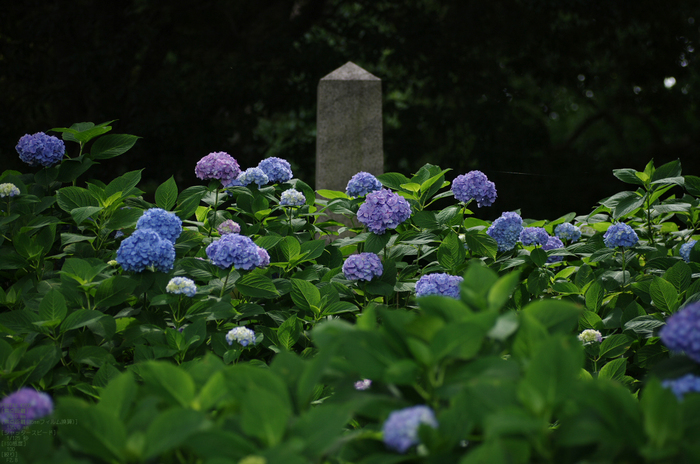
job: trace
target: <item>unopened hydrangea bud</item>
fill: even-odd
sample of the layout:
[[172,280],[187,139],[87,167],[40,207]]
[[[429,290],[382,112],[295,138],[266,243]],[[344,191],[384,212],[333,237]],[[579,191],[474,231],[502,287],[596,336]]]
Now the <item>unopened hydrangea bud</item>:
[[592,329],[587,329],[579,333],[578,338],[584,345],[593,343],[598,342],[598,343],[602,342],[602,335],[599,331]]
[[174,294],[183,294],[189,297],[194,297],[197,291],[197,288],[195,284],[191,279],[183,277],[173,277],[169,282],[166,287],[166,292]]
[[392,412],[384,423],[382,429],[384,442],[387,447],[400,453],[404,453],[412,446],[420,443],[418,432],[421,424],[425,424],[433,428],[438,428],[438,423],[433,411],[429,406],[420,405]]
[[20,190],[12,183],[2,183],[0,186],[0,198],[10,197],[14,197],[20,194]]
[[299,207],[304,205],[306,201],[305,196],[300,192],[294,189],[288,189],[281,194],[280,205],[284,206],[293,207]]
[[245,347],[252,344],[253,346],[256,342],[255,339],[255,335],[254,331],[244,326],[239,326],[241,327],[236,327],[230,330],[225,337],[228,344],[232,345],[234,341],[239,343],[241,346]]
[[361,171],[354,175],[347,184],[346,191],[347,195],[354,198],[364,196],[371,192],[383,189],[382,188],[382,184],[375,176],[367,172]]
[[453,181],[451,190],[458,201],[466,203],[472,200],[476,200],[479,208],[483,206],[491,206],[495,201],[497,194],[494,183],[488,180],[487,176],[481,171],[475,170],[466,174],[460,175]]

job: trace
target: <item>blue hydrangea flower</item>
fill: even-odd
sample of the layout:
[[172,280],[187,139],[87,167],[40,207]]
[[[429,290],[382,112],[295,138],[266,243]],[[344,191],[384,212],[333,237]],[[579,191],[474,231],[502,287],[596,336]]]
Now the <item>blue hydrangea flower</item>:
[[578,334],[578,339],[585,345],[595,343],[595,342],[600,343],[602,342],[602,335],[599,331],[592,329],[587,329]]
[[31,388],[24,387],[5,397],[0,403],[0,425],[4,433],[11,434],[15,433],[30,425],[33,421],[49,415],[53,412],[53,402],[51,398],[48,394],[42,392],[38,392]]
[[386,189],[383,189],[367,194],[365,201],[358,210],[357,217],[359,221],[367,227],[369,231],[379,235],[383,234],[388,229],[394,229],[400,224],[409,218],[411,214],[411,208],[407,201],[401,196]]
[[258,266],[261,260],[257,246],[249,237],[236,234],[227,234],[210,244],[206,249],[206,253],[215,265],[223,269],[229,269],[232,265],[236,269],[250,270]]
[[160,208],[150,208],[144,212],[137,222],[136,229],[150,229],[155,231],[163,238],[170,241],[174,244],[182,231],[182,221],[176,214],[166,211]]
[[522,219],[516,212],[505,212],[499,218],[494,221],[487,231],[487,234],[493,238],[498,244],[498,251],[505,251],[513,249],[519,239],[521,231],[523,230]]
[[690,358],[696,362],[700,363],[700,301],[689,305],[667,318],[666,325],[658,332],[663,343],[673,352],[683,352]]
[[685,376],[671,380],[665,380],[662,382],[662,386],[669,389],[675,394],[679,402],[683,400],[685,394],[690,393],[700,393],[700,377],[692,374],[687,374]]
[[270,262],[270,258],[269,254],[265,248],[257,246],[257,252],[260,259],[260,263],[256,266],[262,268],[269,266]]
[[300,192],[295,189],[288,189],[281,194],[281,198],[280,205],[284,206],[295,207],[299,207],[304,205],[306,201],[305,196]]
[[0,198],[10,197],[14,197],[20,194],[20,190],[12,183],[2,183],[0,186]]
[[189,297],[194,297],[197,291],[197,288],[195,284],[191,279],[183,277],[173,277],[169,282],[166,287],[166,292],[174,294],[183,294]]
[[27,134],[21,137],[15,148],[18,153],[21,160],[31,166],[50,166],[60,162],[65,154],[65,145],[63,141],[56,137],[48,135],[42,132],[31,135]]
[[229,219],[224,221],[217,227],[217,231],[218,231],[220,235],[233,234],[239,234],[241,229],[239,224],[234,221]]
[[633,247],[638,241],[638,236],[629,225],[622,223],[618,223],[610,226],[603,237],[605,245],[609,248],[624,247]]
[[521,230],[519,237],[520,241],[526,246],[537,245],[541,246],[546,245],[549,239],[549,235],[544,228],[538,227],[528,227]]
[[379,257],[379,256],[374,253],[365,252],[363,253],[350,255],[345,261],[342,267],[342,270],[347,280],[354,281],[358,280],[363,281],[370,281],[372,278],[381,276],[383,272],[383,266]]
[[347,184],[346,191],[347,195],[354,198],[364,196],[371,192],[381,190],[382,186],[381,182],[373,175],[367,172],[361,171],[354,175]]
[[420,443],[418,432],[421,424],[425,424],[433,428],[437,428],[438,424],[434,412],[430,407],[423,405],[419,405],[392,412],[384,423],[382,429],[384,442],[387,447],[400,453],[404,453],[412,446]]
[[686,263],[690,263],[690,253],[692,249],[697,242],[697,240],[691,240],[680,247],[679,253],[682,258]]
[[241,171],[238,162],[228,154],[224,152],[213,152],[204,157],[197,162],[195,169],[195,173],[198,178],[203,180],[212,179],[217,179],[224,185],[237,177]]
[[244,326],[232,328],[226,335],[226,340],[230,346],[235,341],[244,347],[252,344],[253,346],[256,342],[255,335],[254,331]]
[[253,168],[249,168],[244,171],[237,177],[236,181],[242,185],[247,186],[254,182],[259,187],[265,185],[269,182],[269,178],[262,169],[255,167]]
[[460,293],[459,287],[461,282],[463,281],[463,277],[459,276],[454,276],[444,273],[433,273],[422,276],[415,285],[416,296],[419,297],[430,295],[440,295],[457,299]]
[[[541,247],[545,251],[564,248],[563,242],[557,237],[549,237],[547,243]],[[560,262],[563,260],[563,256],[549,256],[546,262],[549,263]]]
[[267,175],[269,182],[276,183],[286,182],[292,178],[293,176],[290,163],[283,159],[275,157],[269,157],[259,162],[258,167]]
[[458,201],[466,203],[472,200],[476,200],[479,208],[483,206],[491,206],[497,197],[497,193],[494,183],[488,180],[487,176],[481,171],[475,170],[466,174],[460,175],[453,181],[451,189],[455,197]]
[[116,260],[125,271],[143,272],[147,267],[154,266],[159,272],[167,272],[173,268],[175,257],[175,250],[172,242],[163,238],[155,231],[151,229],[137,229],[132,235],[122,241],[118,250]]
[[554,231],[556,236],[563,241],[567,241],[573,243],[579,240],[581,236],[581,232],[579,228],[569,223],[564,223],[557,225]]

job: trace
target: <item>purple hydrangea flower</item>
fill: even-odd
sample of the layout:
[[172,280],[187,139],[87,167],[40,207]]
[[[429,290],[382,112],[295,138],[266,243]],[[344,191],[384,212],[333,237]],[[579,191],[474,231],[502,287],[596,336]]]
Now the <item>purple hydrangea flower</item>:
[[523,230],[522,219],[517,213],[511,212],[505,212],[499,218],[494,221],[487,231],[487,234],[497,241],[498,245],[498,251],[506,251],[514,248],[520,236],[521,231]]
[[218,179],[224,186],[239,175],[241,171],[238,162],[228,154],[224,152],[213,152],[199,160],[196,165],[195,173],[198,178],[203,180],[210,179]]
[[12,183],[2,183],[0,186],[0,198],[10,197],[14,197],[20,194],[20,190]]
[[538,227],[528,227],[523,229],[520,233],[519,238],[522,243],[527,246],[534,245],[545,245],[548,241],[549,235],[544,228]]
[[206,249],[206,253],[215,265],[223,269],[229,269],[232,265],[236,269],[250,270],[258,266],[261,261],[257,245],[248,237],[236,234],[227,234],[210,244]]
[[174,294],[183,294],[189,297],[194,297],[197,291],[197,288],[195,284],[191,279],[183,277],[173,277],[169,282],[166,287],[166,292]]
[[700,393],[700,377],[692,374],[687,374],[685,376],[671,380],[665,380],[662,382],[662,386],[669,389],[675,394],[679,402],[683,400],[685,394],[690,393]]
[[691,240],[680,247],[679,253],[682,258],[686,263],[690,263],[690,253],[692,249],[697,242],[697,240]]
[[375,176],[367,172],[361,171],[354,175],[347,184],[346,191],[347,195],[354,198],[364,196],[371,192],[383,189],[382,188],[382,184]]
[[421,424],[425,424],[433,428],[438,428],[438,423],[433,411],[429,406],[419,405],[392,412],[382,426],[383,440],[386,446],[400,453],[404,453],[412,446],[420,443],[418,432]]
[[477,200],[477,207],[487,206],[491,206],[497,197],[497,194],[494,183],[488,180],[487,176],[481,171],[475,170],[466,174],[460,175],[453,181],[451,190],[458,201],[466,203],[472,200]]
[[284,206],[295,207],[299,207],[304,205],[306,201],[305,196],[300,192],[295,189],[288,189],[281,194],[281,198],[280,205]]
[[690,358],[696,362],[700,363],[700,302],[694,302],[667,318],[666,325],[658,332],[663,343],[673,352],[683,352]]
[[182,222],[180,218],[173,213],[164,210],[160,208],[150,208],[144,212],[137,222],[136,229],[150,229],[155,231],[163,238],[170,241],[174,244],[182,231]]
[[[557,237],[549,237],[547,243],[541,247],[545,251],[564,248],[563,242]],[[563,260],[563,256],[549,256],[546,262],[549,263],[560,262]]]
[[579,228],[569,223],[563,223],[558,225],[557,225],[554,231],[556,236],[563,241],[565,240],[571,243],[573,243],[579,240],[581,236],[581,232]]
[[163,238],[155,231],[151,229],[137,229],[132,235],[122,241],[118,250],[116,260],[125,271],[141,272],[150,266],[154,266],[156,270],[163,272],[167,272],[173,268],[175,257],[175,250],[172,242]]
[[439,295],[458,299],[460,292],[459,285],[463,281],[463,277],[459,276],[454,276],[444,273],[435,273],[422,276],[415,285],[416,296],[419,297],[430,295]]
[[50,166],[61,161],[65,153],[65,145],[63,141],[56,137],[48,135],[42,132],[31,135],[27,134],[21,137],[15,148],[18,153],[21,160],[31,166]]
[[342,270],[347,280],[354,281],[358,280],[363,281],[370,281],[372,278],[381,276],[383,272],[383,266],[379,257],[379,256],[374,253],[365,252],[363,253],[350,255],[345,261],[342,267]]
[[252,344],[253,345],[256,343],[254,331],[244,326],[232,328],[227,334],[226,339],[229,345],[233,345],[234,340],[244,347]]
[[234,221],[229,219],[224,221],[217,227],[217,231],[218,231],[220,235],[233,234],[239,234],[241,229],[239,224]]
[[383,234],[388,229],[394,229],[400,224],[409,218],[411,214],[411,208],[407,201],[401,196],[386,189],[383,189],[367,194],[365,201],[358,210],[357,215],[358,220],[367,227],[369,231],[379,235]]
[[53,402],[51,398],[48,394],[42,392],[38,392],[31,388],[24,387],[5,397],[0,403],[0,425],[5,433],[9,434],[13,434],[30,425],[32,421],[47,416],[53,412]]
[[269,266],[270,262],[270,258],[269,254],[265,248],[261,247],[258,246],[257,251],[258,254],[260,259],[260,263],[256,266],[262,268]]
[[269,157],[259,162],[258,167],[267,175],[269,182],[276,183],[285,182],[291,179],[293,176],[290,163],[283,159],[275,157]]
[[237,177],[236,181],[242,185],[247,186],[254,182],[259,187],[265,185],[269,182],[269,178],[262,169],[255,167],[249,168],[244,171]]
[[372,381],[369,379],[363,379],[354,383],[354,387],[356,390],[363,391],[367,390],[371,387]]
[[603,236],[605,245],[609,248],[624,247],[633,247],[638,241],[638,237],[634,230],[629,225],[622,223],[618,223],[610,226]]

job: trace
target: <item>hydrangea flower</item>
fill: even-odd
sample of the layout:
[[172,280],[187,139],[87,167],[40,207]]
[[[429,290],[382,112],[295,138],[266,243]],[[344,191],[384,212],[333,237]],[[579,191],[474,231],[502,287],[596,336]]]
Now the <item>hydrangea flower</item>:
[[257,246],[257,252],[260,259],[260,263],[256,266],[262,268],[269,266],[270,262],[270,258],[269,254],[265,248]]
[[[563,242],[557,237],[549,237],[547,243],[541,247],[545,251],[564,248]],[[546,262],[549,263],[560,262],[563,260],[563,256],[549,256]]]
[[383,266],[379,257],[379,256],[374,253],[365,252],[363,253],[350,255],[343,264],[342,269],[346,279],[353,281],[359,280],[362,281],[370,281],[372,278],[381,276],[383,272]]
[[30,425],[32,421],[47,416],[53,412],[53,402],[51,398],[48,394],[42,392],[38,392],[31,388],[24,387],[5,397],[0,403],[0,425],[5,434],[13,434]]
[[281,194],[281,198],[280,205],[284,206],[295,207],[299,207],[304,205],[306,201],[305,196],[300,192],[295,189],[288,189]]
[[249,168],[244,171],[238,176],[236,180],[240,185],[245,186],[255,183],[259,187],[265,185],[269,182],[269,178],[262,169],[255,167]]
[[365,201],[358,210],[357,215],[358,220],[367,227],[369,231],[381,236],[388,229],[394,229],[400,224],[409,218],[411,214],[411,208],[407,201],[401,196],[386,189],[383,189],[367,194]]
[[118,250],[116,260],[125,271],[141,272],[150,266],[154,266],[156,270],[163,272],[167,272],[172,269],[175,258],[175,250],[172,242],[163,238],[155,231],[151,229],[137,229],[131,236],[122,241]]
[[662,341],[671,351],[678,352],[685,352],[685,354],[696,362],[700,363],[700,302],[695,302],[678,311],[667,319],[666,324],[660,331],[659,334]]
[[700,393],[700,377],[692,374],[687,374],[685,376],[671,380],[665,380],[662,382],[662,386],[669,389],[675,394],[679,402],[683,400],[685,394],[690,393]]
[[381,190],[382,186],[381,182],[373,175],[367,172],[360,171],[351,178],[348,183],[346,189],[346,194],[349,196],[354,198],[364,196],[371,192]]
[[269,182],[276,183],[285,182],[291,179],[293,176],[290,163],[283,159],[275,157],[269,157],[259,162],[257,167],[263,171],[268,178]]
[[236,269],[250,270],[258,266],[261,261],[257,246],[249,237],[236,234],[227,234],[210,244],[206,249],[206,253],[215,265],[223,269],[229,269],[232,265]]
[[197,288],[195,284],[191,279],[183,277],[173,277],[169,282],[166,287],[166,292],[174,294],[183,294],[189,297],[194,297],[197,291]]
[[384,442],[387,447],[400,453],[404,453],[412,446],[420,443],[418,432],[421,424],[425,424],[433,428],[437,428],[438,424],[434,412],[430,407],[423,405],[419,405],[392,412],[384,423],[382,429]]
[[487,230],[487,234],[493,238],[498,243],[498,251],[505,251],[513,249],[519,239],[521,231],[523,230],[522,219],[516,212],[505,212],[498,218],[497,218]]
[[4,183],[0,184],[0,198],[8,197],[12,197],[16,196],[20,194],[20,190],[13,184],[11,183]]
[[609,248],[624,247],[633,247],[638,241],[638,236],[629,225],[622,223],[618,223],[610,226],[603,236],[605,245]]
[[228,332],[225,338],[229,345],[232,345],[235,340],[237,342],[244,347],[256,343],[254,331],[244,326],[240,326],[232,329]]
[[48,135],[42,132],[31,135],[27,134],[21,137],[15,148],[18,153],[21,160],[31,166],[50,166],[60,162],[65,153],[65,145],[63,141],[56,137]]
[[174,244],[182,231],[182,222],[180,218],[173,213],[164,210],[160,208],[150,208],[144,212],[137,222],[136,229],[150,229],[155,231],[163,238],[170,241]]
[[454,276],[444,273],[433,273],[422,276],[415,285],[416,296],[419,297],[430,295],[439,295],[458,299],[460,291],[459,288],[460,284],[463,280],[463,277],[459,276]]
[[483,206],[491,206],[497,197],[497,194],[494,183],[488,180],[487,176],[481,171],[475,170],[466,174],[460,175],[453,181],[451,189],[456,199],[462,202],[466,203],[472,200],[476,200],[479,208]]
[[373,382],[369,379],[364,379],[358,381],[354,383],[354,387],[355,389],[360,391],[364,391],[369,389],[372,383]]
[[241,229],[239,224],[232,220],[229,219],[224,221],[217,227],[217,231],[218,231],[220,235],[233,234],[239,234]]
[[544,228],[538,227],[528,227],[521,230],[519,237],[520,241],[526,246],[537,245],[543,246],[547,243],[549,239],[549,235]]
[[686,263],[690,263],[690,252],[694,246],[697,242],[697,240],[691,240],[680,247],[679,253],[682,258]]
[[585,345],[590,344],[595,342],[602,343],[602,335],[599,331],[592,329],[587,329],[578,334],[578,339]]
[[217,179],[224,185],[237,177],[241,171],[238,162],[228,154],[224,152],[213,152],[202,158],[197,163],[195,169],[195,173],[198,178],[203,180],[212,179]]
[[573,243],[579,240],[581,236],[581,232],[579,228],[569,223],[563,223],[558,225],[557,225],[554,231],[556,236],[563,241],[565,240],[571,243]]

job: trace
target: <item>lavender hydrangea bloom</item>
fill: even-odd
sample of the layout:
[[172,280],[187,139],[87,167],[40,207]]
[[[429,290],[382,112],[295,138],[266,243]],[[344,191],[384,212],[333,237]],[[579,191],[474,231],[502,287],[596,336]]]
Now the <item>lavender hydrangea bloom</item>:
[[218,231],[220,235],[233,234],[239,234],[241,229],[239,224],[234,221],[229,219],[224,221],[217,227],[217,231]]
[[236,269],[250,270],[258,266],[261,261],[257,245],[248,237],[236,234],[227,234],[210,244],[206,249],[206,253],[215,265],[223,269],[229,269],[232,265]]
[[137,222],[136,229],[150,229],[155,231],[163,238],[170,241],[174,244],[182,231],[182,222],[180,218],[173,213],[164,210],[160,208],[151,208],[144,212]]
[[624,247],[633,247],[638,241],[638,236],[629,225],[622,223],[618,223],[610,226],[603,237],[605,245],[609,248]]
[[692,374],[687,374],[685,376],[671,380],[665,380],[662,382],[662,386],[671,390],[676,396],[679,402],[683,400],[685,394],[690,393],[700,393],[700,377]]
[[430,295],[439,295],[458,299],[460,291],[459,288],[460,284],[463,280],[463,277],[459,276],[454,276],[444,273],[435,273],[422,276],[415,285],[416,296],[419,297]]
[[270,182],[275,183],[285,182],[291,179],[293,176],[290,163],[283,159],[275,157],[271,157],[260,161],[257,167],[261,169],[267,176]]
[[384,423],[382,429],[384,442],[387,447],[400,453],[404,453],[412,446],[420,443],[418,432],[421,424],[425,424],[433,428],[438,428],[438,423],[433,411],[429,406],[419,405],[392,412]]
[[456,199],[462,202],[466,203],[472,200],[476,200],[479,208],[483,206],[491,206],[497,197],[497,194],[494,183],[488,180],[487,176],[481,171],[475,170],[466,174],[457,176],[453,182],[451,189]]
[[682,258],[686,263],[690,263],[690,253],[692,249],[697,242],[697,240],[691,240],[680,247],[679,253]]
[[379,257],[379,256],[373,253],[365,252],[363,253],[350,255],[345,261],[342,267],[342,270],[347,280],[354,281],[358,280],[363,281],[370,281],[372,278],[381,276],[383,272],[383,266]]
[[197,162],[195,169],[195,173],[198,178],[203,180],[210,179],[218,179],[224,186],[239,175],[241,171],[238,162],[228,154],[224,152],[213,152],[204,157]]
[[65,153],[65,146],[64,142],[56,137],[48,135],[42,132],[31,135],[27,134],[21,137],[15,148],[18,153],[21,160],[31,166],[50,166],[59,162],[63,157]]
[[498,251],[506,251],[514,248],[520,236],[521,231],[523,230],[522,219],[516,212],[505,212],[499,218],[494,221],[487,231],[487,234],[493,238],[498,244]]
[[280,205],[284,206],[295,207],[299,207],[304,205],[306,201],[305,196],[300,192],[295,189],[288,189],[281,194],[281,198]]
[[409,218],[411,214],[411,208],[407,201],[401,196],[386,189],[383,189],[367,194],[365,201],[358,210],[357,217],[359,221],[367,227],[369,231],[381,236],[388,229],[394,229],[400,224]]
[[256,343],[255,339],[255,335],[254,331],[244,326],[240,326],[232,329],[228,332],[225,338],[229,345],[232,345],[235,340],[237,342],[244,347]]
[[573,243],[579,240],[581,236],[581,232],[579,228],[569,223],[564,223],[557,225],[554,231],[556,236],[563,241],[565,240]]
[[363,379],[354,383],[354,387],[356,390],[363,391],[367,390],[371,387],[372,381],[369,379]]
[[658,332],[663,343],[673,352],[683,352],[690,358],[696,362],[700,363],[700,301],[689,305],[667,318],[666,325]]
[[30,425],[32,421],[47,416],[53,412],[53,402],[51,398],[48,394],[42,392],[38,392],[31,388],[24,387],[5,397],[0,403],[0,425],[5,433],[9,434],[13,434]]
[[242,185],[247,186],[254,182],[259,187],[265,185],[269,182],[269,178],[262,169],[255,167],[253,168],[249,168],[244,171],[237,177],[236,181]]
[[347,184],[346,190],[346,194],[351,197],[355,198],[367,195],[368,193],[382,189],[382,184],[375,176],[367,172],[361,171],[354,175]]
[[595,342],[600,343],[602,342],[602,335],[599,331],[592,329],[587,329],[578,334],[578,339],[585,345],[595,343]]
[[256,266],[262,268],[269,266],[270,262],[270,258],[269,254],[265,248],[257,246],[257,252],[260,259],[260,263]]
[[527,246],[535,245],[539,245],[541,246],[546,245],[549,239],[549,235],[544,228],[538,227],[528,227],[523,229],[520,233],[519,238],[522,243]]
[[13,184],[11,183],[2,183],[4,184],[0,184],[0,198],[11,197],[12,197],[16,196],[20,194],[20,190]]
[[[564,248],[563,242],[557,237],[549,237],[547,243],[541,247],[545,251]],[[563,260],[563,256],[549,256],[546,262],[549,263],[560,262]]]
[[137,229],[131,236],[122,241],[118,250],[116,260],[125,271],[141,272],[150,266],[154,266],[156,270],[163,272],[167,272],[172,269],[175,258],[175,250],[172,242],[163,238],[155,231],[151,229]]
[[197,289],[195,283],[191,279],[183,277],[173,277],[169,282],[166,287],[166,292],[174,294],[183,294],[189,297],[194,297],[196,293]]

